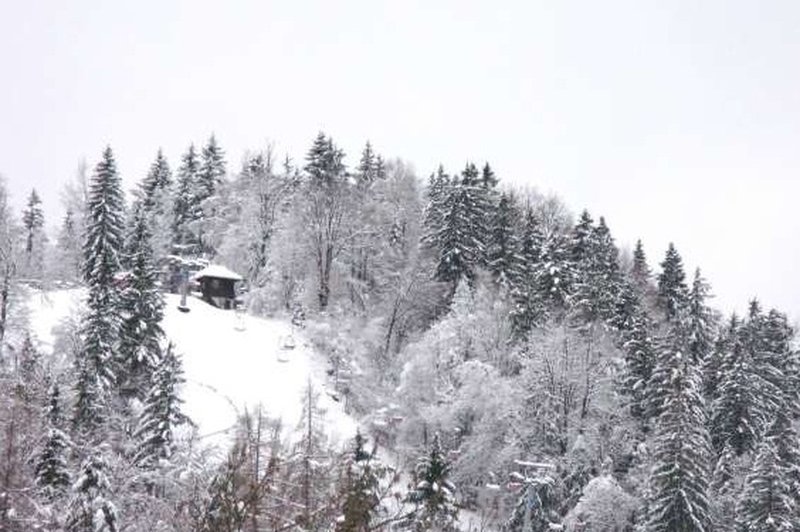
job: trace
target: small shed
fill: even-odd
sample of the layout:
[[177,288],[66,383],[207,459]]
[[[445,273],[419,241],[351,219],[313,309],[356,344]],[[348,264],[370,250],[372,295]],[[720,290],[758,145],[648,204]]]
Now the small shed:
[[236,283],[244,280],[241,276],[227,268],[220,265],[211,264],[199,271],[191,278],[198,283],[204,300],[217,307],[225,309],[231,309],[235,308],[237,299],[236,292]]

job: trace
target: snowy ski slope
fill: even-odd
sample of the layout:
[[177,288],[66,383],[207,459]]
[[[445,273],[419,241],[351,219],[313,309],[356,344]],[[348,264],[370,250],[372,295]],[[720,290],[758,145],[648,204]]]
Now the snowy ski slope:
[[[298,425],[302,411],[302,396],[309,379],[319,394],[321,407],[325,410],[325,423],[330,437],[339,441],[351,438],[356,432],[356,422],[344,412],[343,407],[326,390],[325,361],[305,341],[301,334],[294,333],[295,349],[283,349],[284,338],[292,334],[292,326],[285,321],[255,317],[218,309],[194,298],[189,298],[190,313],[178,311],[179,297],[167,294],[163,326],[166,334],[182,355],[186,380],[182,394],[185,401],[185,411],[199,427],[199,433],[204,442],[215,444],[227,442],[238,415],[261,404],[268,416],[282,419],[284,426],[292,430]],[[54,339],[53,330],[72,310],[80,308],[84,291],[77,289],[32,293],[29,299],[30,323],[32,332],[45,352],[52,352]]]

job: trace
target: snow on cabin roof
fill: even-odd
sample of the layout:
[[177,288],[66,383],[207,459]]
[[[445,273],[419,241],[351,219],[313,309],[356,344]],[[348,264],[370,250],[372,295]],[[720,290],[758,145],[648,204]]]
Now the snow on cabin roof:
[[204,268],[193,275],[193,279],[199,279],[204,277],[215,278],[228,279],[236,281],[242,281],[243,279],[240,275],[221,265],[212,264]]

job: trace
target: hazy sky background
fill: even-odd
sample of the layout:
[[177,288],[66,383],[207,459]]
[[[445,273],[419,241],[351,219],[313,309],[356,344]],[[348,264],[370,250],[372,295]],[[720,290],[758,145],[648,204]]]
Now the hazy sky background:
[[490,161],[502,179],[559,194],[575,213],[585,207],[606,218],[620,246],[629,246],[640,236],[654,268],[673,239],[690,271],[699,264],[712,283],[718,307],[742,309],[753,294],[800,317],[800,215],[800,2],[739,0],[521,1],[286,1],[29,1],[0,0],[0,167],[19,206],[33,185],[42,193],[52,225],[60,215],[59,190],[83,157],[93,166],[105,144],[112,144],[127,186],[142,178],[160,145],[174,168],[190,140],[201,144],[213,130],[226,150],[232,169],[238,169],[243,151],[274,143],[278,151],[300,159],[319,129],[331,134],[354,162],[367,138],[384,156],[399,156],[413,163],[420,176],[427,176],[439,162],[459,171],[467,160]]

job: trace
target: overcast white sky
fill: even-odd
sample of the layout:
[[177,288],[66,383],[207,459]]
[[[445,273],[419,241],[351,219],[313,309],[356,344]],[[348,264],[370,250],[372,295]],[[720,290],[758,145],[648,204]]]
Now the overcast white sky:
[[328,132],[354,159],[367,137],[385,156],[399,156],[413,163],[423,177],[440,162],[455,171],[468,159],[491,162],[502,179],[558,193],[575,212],[587,206],[594,215],[604,215],[622,247],[642,237],[652,265],[658,264],[668,241],[673,239],[690,269],[700,265],[713,284],[719,306],[741,308],[753,294],[800,317],[799,231],[800,159],[800,1],[727,0],[493,1],[229,1],[0,1],[0,167],[19,205],[32,185],[40,189],[52,219],[61,215],[58,191],[84,156],[92,166],[106,143],[113,145],[127,185],[141,179],[159,146],[163,146],[173,166],[190,141],[200,143],[214,130],[236,169],[243,152],[273,142],[279,151],[300,158],[319,129]]

